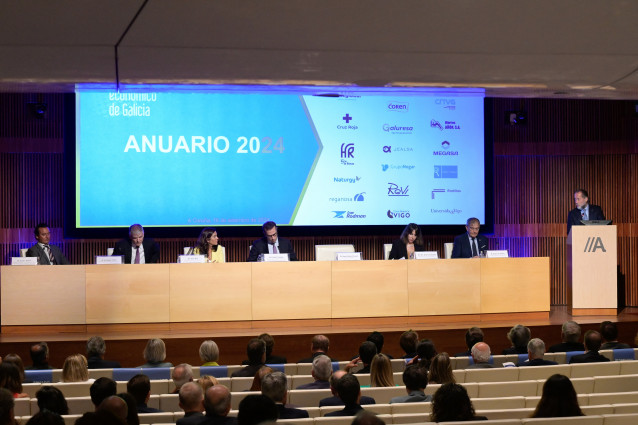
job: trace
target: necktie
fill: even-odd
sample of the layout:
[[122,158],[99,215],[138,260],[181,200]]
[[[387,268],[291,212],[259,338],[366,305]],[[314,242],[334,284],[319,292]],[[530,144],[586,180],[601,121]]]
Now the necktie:
[[51,249],[50,250],[50,246],[48,244],[44,245],[45,249],[46,249],[47,255],[49,259],[50,264],[54,265],[55,263],[55,259]]
[[472,240],[471,244],[472,246],[472,256],[474,257],[478,256],[478,252],[476,244],[476,238],[473,237]]
[[140,264],[140,257],[139,246],[137,246],[136,249],[136,253],[135,257],[134,264]]
[[581,215],[583,220],[588,220],[587,215],[587,213],[585,209],[581,210]]
[[274,254],[278,254],[278,250],[276,245],[274,243],[273,246],[273,252]]

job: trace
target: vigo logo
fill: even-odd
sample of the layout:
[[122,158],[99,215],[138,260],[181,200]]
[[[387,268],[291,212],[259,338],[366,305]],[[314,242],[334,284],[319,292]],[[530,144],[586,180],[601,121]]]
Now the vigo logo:
[[598,249],[600,249],[604,252],[606,252],[602,239],[599,237],[588,237],[585,247],[583,252],[594,252]]
[[387,213],[388,218],[392,219],[395,218],[410,218],[410,212],[406,210],[402,210],[396,211],[388,210]]

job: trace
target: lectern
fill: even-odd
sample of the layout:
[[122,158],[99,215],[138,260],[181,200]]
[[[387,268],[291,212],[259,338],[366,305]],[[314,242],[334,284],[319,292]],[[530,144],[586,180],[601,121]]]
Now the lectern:
[[617,315],[617,225],[580,225],[572,227],[567,239],[567,293],[569,310],[571,315]]

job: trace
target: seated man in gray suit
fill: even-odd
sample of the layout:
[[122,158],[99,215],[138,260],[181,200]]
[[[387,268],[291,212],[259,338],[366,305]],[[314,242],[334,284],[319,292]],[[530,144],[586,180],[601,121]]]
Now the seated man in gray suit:
[[408,395],[395,397],[390,400],[390,404],[397,403],[422,402],[429,402],[432,400],[432,396],[423,394],[428,383],[427,370],[416,365],[410,365],[403,371],[403,379]]
[[39,257],[39,265],[66,265],[70,264],[69,262],[62,252],[57,246],[49,244],[50,240],[50,231],[48,225],[44,223],[40,223],[35,227],[34,232],[35,238],[38,243],[29,248],[26,253],[26,257]]
[[315,380],[313,382],[301,385],[295,389],[330,389],[330,384],[329,380],[332,374],[332,363],[330,357],[323,355],[318,355],[313,361],[312,376]]

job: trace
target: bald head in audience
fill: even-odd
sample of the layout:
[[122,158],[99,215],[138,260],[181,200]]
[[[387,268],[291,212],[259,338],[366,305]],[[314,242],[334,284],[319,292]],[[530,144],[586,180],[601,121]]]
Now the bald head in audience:
[[203,402],[204,398],[204,394],[201,386],[193,382],[187,382],[180,387],[179,394],[179,406],[185,413],[194,412],[204,412],[204,407]]
[[488,364],[491,356],[491,351],[489,345],[483,342],[478,342],[472,347],[471,352],[472,357],[475,365]]
[[185,383],[193,381],[193,373],[192,366],[186,363],[182,363],[174,367],[171,376],[176,388],[173,392],[178,393],[180,389]]
[[128,407],[126,402],[121,398],[115,395],[107,398],[101,402],[96,411],[102,411],[102,410],[110,412],[115,416],[125,422],[128,414]]
[[207,417],[226,417],[231,409],[231,394],[228,388],[223,385],[214,385],[206,390],[204,402],[204,405]]

